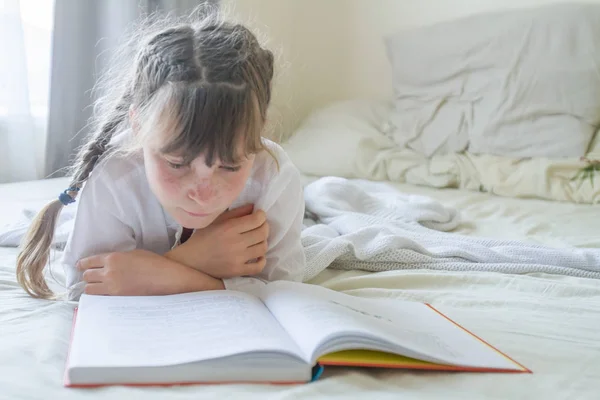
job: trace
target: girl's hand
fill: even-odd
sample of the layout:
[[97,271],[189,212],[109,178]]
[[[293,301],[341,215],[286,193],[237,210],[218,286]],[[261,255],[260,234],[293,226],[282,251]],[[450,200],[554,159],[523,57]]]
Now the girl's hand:
[[132,250],[134,251],[102,254],[86,258],[79,261],[77,267],[83,274],[83,279],[86,283],[84,293],[95,295],[119,295],[124,296],[147,295],[162,295],[198,291],[224,289],[223,281],[219,280],[157,254],[143,250]]
[[174,250],[168,257],[205,273],[213,277],[222,279],[227,278],[259,274],[265,266],[266,262],[265,256],[268,249],[267,239],[269,234],[269,226],[264,212],[260,210],[253,213],[253,205],[246,205],[223,213],[210,225],[204,229],[198,230],[183,244]]

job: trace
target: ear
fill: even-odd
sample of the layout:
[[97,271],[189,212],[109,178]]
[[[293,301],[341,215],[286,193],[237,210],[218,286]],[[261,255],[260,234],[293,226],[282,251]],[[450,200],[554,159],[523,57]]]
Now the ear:
[[129,112],[130,126],[132,127],[133,135],[137,135],[139,131],[139,123],[137,118],[137,114],[135,109],[132,104],[129,108]]

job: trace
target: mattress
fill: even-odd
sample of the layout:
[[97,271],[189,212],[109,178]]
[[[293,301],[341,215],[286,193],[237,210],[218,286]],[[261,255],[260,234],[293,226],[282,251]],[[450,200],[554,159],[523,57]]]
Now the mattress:
[[[351,399],[375,394],[379,398],[463,399],[468,398],[504,399],[511,398],[586,399],[598,398],[600,385],[600,280],[541,274],[514,275],[480,272],[449,272],[417,270],[374,273],[326,270],[311,282],[353,295],[371,298],[405,299],[429,302],[532,370],[534,374],[484,374],[421,372],[333,368],[326,370],[322,379],[314,383],[296,386],[247,385],[210,385],[164,388],[141,388],[115,387],[96,389],[68,389],[61,386],[74,303],[44,301],[30,298],[17,286],[14,276],[15,248],[0,248],[0,399],[83,399],[131,397],[149,399],[169,397],[179,399],[220,398],[280,399],[321,397]],[[597,221],[597,206],[535,200],[504,198],[468,190],[434,189],[405,184],[393,184],[398,190],[432,197],[461,211],[463,221],[457,231],[464,234],[514,239],[560,247],[600,247],[600,232]],[[68,183],[62,179],[0,186],[0,222],[14,217],[23,206],[38,204],[55,197]],[[62,271],[54,269],[56,280],[61,283]],[[305,176],[306,183],[316,178]]]

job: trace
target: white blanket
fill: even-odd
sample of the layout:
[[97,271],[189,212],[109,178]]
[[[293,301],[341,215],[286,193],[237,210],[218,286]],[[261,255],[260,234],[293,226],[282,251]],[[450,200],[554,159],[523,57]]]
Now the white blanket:
[[303,231],[302,241],[306,251],[308,267],[306,279],[311,279],[328,267],[354,270],[379,271],[422,268],[459,271],[464,270],[501,272],[517,274],[538,272],[595,278],[600,278],[600,249],[558,249],[514,241],[473,237],[444,232],[455,228],[459,223],[457,211],[426,197],[402,194],[387,184],[333,177],[325,177],[307,185],[305,191],[307,214],[320,223],[311,224]]

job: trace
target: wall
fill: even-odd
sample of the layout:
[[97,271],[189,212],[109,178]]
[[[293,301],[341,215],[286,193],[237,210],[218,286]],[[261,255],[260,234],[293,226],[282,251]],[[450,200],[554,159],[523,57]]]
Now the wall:
[[293,130],[301,116],[294,113],[294,107],[299,97],[292,98],[293,88],[292,60],[294,62],[293,39],[294,27],[292,23],[295,4],[302,1],[288,0],[220,0],[221,8],[234,19],[252,27],[266,47],[273,51],[276,61],[276,66],[273,90],[272,105],[270,109],[270,118],[279,137],[284,137],[285,133]]
[[[561,2],[560,0],[222,0],[222,4],[240,19],[264,31],[271,38],[271,44],[280,51],[283,68],[276,82],[276,92],[273,105],[277,117],[281,122],[280,128],[285,132],[291,132],[302,119],[315,109],[337,100],[356,97],[389,97],[391,93],[391,77],[382,37],[402,28],[421,25],[484,11],[540,5]],[[587,0],[599,4],[600,0]]]

